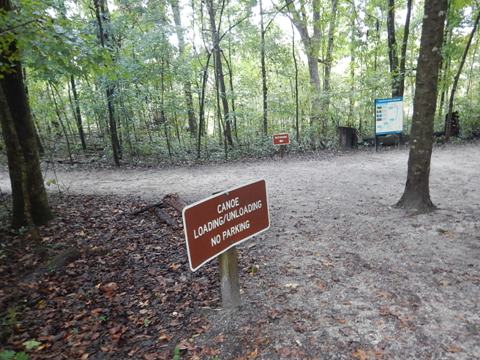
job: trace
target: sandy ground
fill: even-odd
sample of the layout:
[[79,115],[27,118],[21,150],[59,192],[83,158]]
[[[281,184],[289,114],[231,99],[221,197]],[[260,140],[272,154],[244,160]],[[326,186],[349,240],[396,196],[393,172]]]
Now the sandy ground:
[[[211,311],[211,332],[204,335],[204,342],[216,335],[223,358],[229,358],[247,348],[259,358],[412,358],[421,359],[440,358],[467,359],[480,358],[480,151],[479,143],[436,148],[432,157],[431,186],[432,201],[440,208],[431,214],[413,215],[391,207],[399,198],[405,183],[408,152],[404,150],[352,153],[325,159],[279,159],[249,163],[155,170],[90,170],[58,171],[57,176],[61,187],[73,193],[111,193],[135,195],[154,200],[160,199],[167,193],[176,192],[188,202],[196,201],[215,192],[261,178],[267,179],[272,225],[268,232],[241,246],[241,251],[249,251],[260,271],[254,276],[244,275],[242,279],[243,307],[235,313]],[[8,174],[0,171],[0,186],[3,192],[9,190]],[[53,173],[46,173],[46,180],[54,178]]]

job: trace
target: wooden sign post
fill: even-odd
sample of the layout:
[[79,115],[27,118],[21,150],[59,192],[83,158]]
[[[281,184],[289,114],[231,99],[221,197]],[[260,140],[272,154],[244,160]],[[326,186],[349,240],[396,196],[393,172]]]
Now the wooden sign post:
[[268,229],[270,223],[265,180],[260,180],[249,184],[222,192],[183,208],[183,218],[188,257],[191,270],[196,271],[203,265],[214,258],[219,257],[221,283],[222,301],[224,308],[236,308],[240,303],[240,288],[238,278],[238,271],[236,245]]
[[279,134],[274,134],[272,138],[273,142],[273,145],[278,145],[280,149],[280,154],[281,158],[283,158],[286,147],[286,145],[290,144],[289,134],[287,133],[281,133]]
[[236,247],[234,247],[219,255],[220,281],[221,286],[222,306],[223,308],[228,309],[239,307],[241,301],[240,296],[240,289],[238,269],[238,257]]

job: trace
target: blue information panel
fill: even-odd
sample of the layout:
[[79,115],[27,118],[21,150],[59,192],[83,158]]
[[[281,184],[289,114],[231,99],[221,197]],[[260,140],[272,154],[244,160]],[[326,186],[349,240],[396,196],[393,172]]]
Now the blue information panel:
[[376,135],[382,135],[396,133],[401,133],[403,129],[403,97],[395,97],[397,98],[375,99],[375,105],[376,127],[375,126]]

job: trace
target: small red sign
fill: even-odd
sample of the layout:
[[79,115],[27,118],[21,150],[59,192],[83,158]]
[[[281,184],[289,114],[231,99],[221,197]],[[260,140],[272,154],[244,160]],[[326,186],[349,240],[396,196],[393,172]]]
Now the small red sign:
[[281,133],[279,134],[274,134],[273,137],[273,144],[276,145],[286,145],[290,144],[289,135],[288,133]]
[[183,221],[189,261],[191,270],[195,271],[207,262],[236,245],[268,229],[270,225],[269,213],[267,199],[266,184],[265,180],[260,180],[247,185],[225,191],[183,208]]

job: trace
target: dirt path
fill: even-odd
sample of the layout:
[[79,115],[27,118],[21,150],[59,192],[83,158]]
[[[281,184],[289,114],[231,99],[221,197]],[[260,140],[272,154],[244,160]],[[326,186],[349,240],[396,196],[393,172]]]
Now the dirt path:
[[[255,263],[260,269],[255,276],[243,275],[244,306],[235,314],[212,312],[213,328],[202,338],[206,341],[216,335],[223,335],[217,343],[222,350],[222,358],[231,358],[245,351],[264,359],[279,358],[439,358],[472,359],[480,354],[480,184],[480,145],[470,144],[435,149],[432,162],[431,179],[432,199],[440,210],[428,215],[412,216],[390,207],[400,196],[405,183],[407,151],[362,152],[321,160],[276,160],[243,164],[159,170],[130,170],[74,171],[57,173],[60,185],[75,193],[115,193],[123,195],[137,195],[150,199],[161,199],[165,193],[177,192],[187,201],[195,201],[217,191],[261,178],[266,178],[269,193],[272,224],[271,230],[244,246],[249,246]],[[0,178],[1,190],[8,189],[8,176],[2,171]]]

